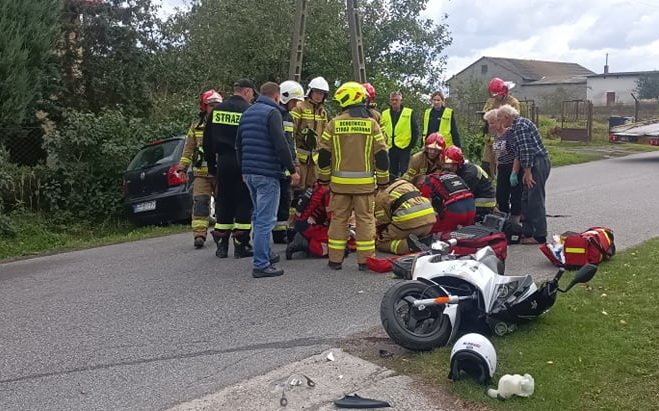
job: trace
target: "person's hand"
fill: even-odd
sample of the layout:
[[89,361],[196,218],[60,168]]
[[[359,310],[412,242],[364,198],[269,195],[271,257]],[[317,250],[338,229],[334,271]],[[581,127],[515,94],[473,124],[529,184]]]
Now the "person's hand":
[[517,172],[511,172],[509,179],[510,185],[511,187],[515,187],[519,184]]
[[300,175],[297,171],[293,174],[292,173],[290,177],[291,179],[291,186],[296,187],[300,184]]
[[523,178],[522,180],[524,185],[529,188],[533,188],[535,185],[535,181],[533,178],[531,168],[527,168],[524,172]]
[[177,172],[182,173],[188,172],[187,171],[187,167],[181,164],[178,164],[177,167]]

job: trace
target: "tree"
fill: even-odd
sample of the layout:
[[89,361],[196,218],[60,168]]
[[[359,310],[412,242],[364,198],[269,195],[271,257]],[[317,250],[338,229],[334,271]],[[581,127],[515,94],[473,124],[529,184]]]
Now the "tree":
[[13,127],[22,125],[26,121],[33,121],[37,103],[49,98],[55,82],[57,70],[54,48],[59,32],[58,20],[61,3],[57,0],[41,0],[39,1],[1,1],[0,6],[0,79],[0,127]]
[[639,94],[639,98],[646,99],[659,98],[659,72],[655,72],[643,75],[637,80],[637,93]]
[[97,112],[104,108],[121,108],[136,115],[143,115],[151,109],[150,94],[147,78],[151,74],[150,65],[158,48],[158,27],[157,8],[151,0],[106,0],[102,1],[66,0],[63,21],[65,33],[62,46],[62,78],[63,92],[61,98],[64,106]]

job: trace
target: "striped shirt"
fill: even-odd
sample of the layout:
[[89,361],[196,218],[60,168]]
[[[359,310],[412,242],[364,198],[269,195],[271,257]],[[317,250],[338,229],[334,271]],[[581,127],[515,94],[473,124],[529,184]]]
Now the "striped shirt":
[[542,156],[549,157],[548,153],[541,140],[541,137],[535,124],[528,119],[523,117],[518,117],[513,121],[509,131],[511,133],[512,141],[516,148],[516,157],[519,159],[521,168],[528,168],[532,167],[536,156]]
[[504,134],[498,135],[493,143],[493,148],[495,152],[497,161],[498,164],[507,165],[512,165],[514,161],[515,157],[516,149],[512,140],[512,134],[508,128]]

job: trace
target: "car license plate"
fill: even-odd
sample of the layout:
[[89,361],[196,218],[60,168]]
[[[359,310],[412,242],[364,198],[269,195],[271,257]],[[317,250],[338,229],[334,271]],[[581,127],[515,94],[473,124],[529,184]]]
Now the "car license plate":
[[134,209],[134,213],[138,213],[148,211],[155,210],[156,208],[156,201],[154,200],[152,201],[145,202],[137,204],[136,203],[133,207]]

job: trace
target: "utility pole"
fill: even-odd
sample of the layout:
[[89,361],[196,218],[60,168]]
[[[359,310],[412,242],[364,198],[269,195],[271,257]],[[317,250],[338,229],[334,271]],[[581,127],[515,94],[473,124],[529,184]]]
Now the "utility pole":
[[296,0],[295,13],[295,19],[293,27],[289,73],[288,79],[300,82],[301,78],[302,65],[304,48],[305,30],[307,14],[307,0]]
[[361,26],[361,22],[359,17],[357,0],[346,0],[347,6],[347,15],[350,32],[353,67],[353,72],[354,80],[360,83],[366,83],[366,73]]

